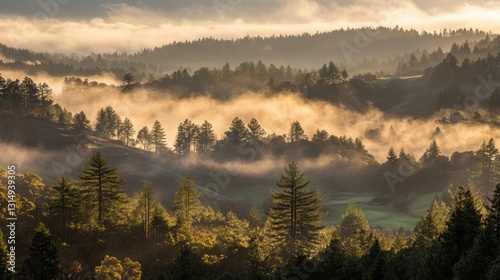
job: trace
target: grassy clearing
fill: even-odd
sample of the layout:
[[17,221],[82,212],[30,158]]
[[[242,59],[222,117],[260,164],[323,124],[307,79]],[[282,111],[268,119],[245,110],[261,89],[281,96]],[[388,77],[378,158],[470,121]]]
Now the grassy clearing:
[[[330,225],[338,225],[341,223],[342,215],[345,211],[349,203],[353,202],[362,209],[371,226],[395,229],[403,228],[407,230],[413,228],[420,217],[424,215],[434,199],[440,193],[429,193],[413,197],[409,200],[405,212],[394,207],[392,203],[380,204],[371,202],[374,196],[367,194],[345,193],[338,193],[324,199],[328,210],[328,215],[324,218],[324,223]],[[247,202],[257,208],[261,208],[263,202],[270,198],[269,190],[271,186],[267,185],[253,185],[247,186],[228,188],[224,194],[236,200]]]

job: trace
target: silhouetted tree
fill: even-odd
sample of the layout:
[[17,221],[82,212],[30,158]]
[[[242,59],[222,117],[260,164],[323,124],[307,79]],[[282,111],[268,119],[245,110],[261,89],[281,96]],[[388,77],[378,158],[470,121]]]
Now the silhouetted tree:
[[166,140],[165,142],[166,136],[164,130],[158,120],[156,120],[152,128],[150,133],[151,137],[151,142],[154,147],[155,154],[159,152],[158,151],[165,147]]
[[20,275],[25,276],[29,279],[43,279],[52,280],[59,279],[61,269],[58,257],[58,252],[53,240],[53,237],[43,223],[40,223],[36,229],[34,237],[33,237],[31,246],[29,250],[30,252],[28,258],[24,261]]

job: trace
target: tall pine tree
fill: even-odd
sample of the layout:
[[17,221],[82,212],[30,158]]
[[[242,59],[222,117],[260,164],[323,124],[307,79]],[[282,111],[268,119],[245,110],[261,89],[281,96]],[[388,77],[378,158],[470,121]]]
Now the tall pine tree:
[[295,162],[291,162],[285,170],[285,175],[282,175],[276,185],[282,190],[278,191],[270,191],[273,199],[269,215],[271,226],[272,236],[276,242],[283,244],[289,251],[292,257],[300,255],[307,255],[313,249],[312,246],[317,244],[319,232],[322,227],[322,218],[324,214],[321,210],[324,204],[323,200],[317,190],[311,190],[305,187],[309,184],[304,175],[299,170]]
[[95,152],[90,158],[85,169],[80,174],[81,183],[84,188],[84,192],[88,197],[92,201],[96,204],[98,214],[97,219],[98,224],[102,225],[106,222],[108,224],[112,223],[113,218],[119,216],[121,208],[127,201],[127,197],[122,188],[124,181],[116,174],[116,168],[112,168],[108,163],[101,152]]

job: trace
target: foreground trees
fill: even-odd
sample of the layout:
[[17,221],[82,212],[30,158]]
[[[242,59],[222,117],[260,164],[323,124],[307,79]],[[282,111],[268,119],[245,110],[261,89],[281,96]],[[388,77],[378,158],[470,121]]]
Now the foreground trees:
[[269,215],[272,236],[278,243],[282,244],[291,256],[308,255],[311,249],[311,245],[317,243],[319,231],[322,227],[321,225],[323,214],[321,210],[324,204],[322,198],[317,190],[312,190],[305,188],[309,183],[298,169],[296,164],[293,161],[285,170],[285,175],[282,175],[277,185],[281,190],[271,192],[273,199]]
[[52,236],[43,223],[40,223],[35,232],[30,249],[29,257],[24,261],[20,275],[24,279],[44,279],[51,280],[59,279],[61,268],[59,262],[57,249],[54,243]]
[[120,211],[119,210],[127,200],[125,193],[122,188],[124,181],[117,175],[116,168],[112,168],[107,162],[101,152],[96,152],[91,157],[86,167],[79,176],[81,181],[85,198],[95,203],[96,201],[95,207],[97,211],[97,221],[99,225],[111,225]]

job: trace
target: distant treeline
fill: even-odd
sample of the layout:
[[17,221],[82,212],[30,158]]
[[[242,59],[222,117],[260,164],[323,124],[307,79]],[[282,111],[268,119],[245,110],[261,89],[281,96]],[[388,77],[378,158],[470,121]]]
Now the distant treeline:
[[[294,68],[311,69],[327,60],[337,61],[341,67],[353,73],[381,72],[394,74],[400,63],[409,59],[408,54],[413,52],[415,56],[422,52],[427,55],[440,47],[447,48],[455,43],[472,42],[484,39],[487,34],[482,31],[469,29],[447,30],[431,33],[424,31],[420,33],[413,29],[407,30],[397,27],[393,28],[379,27],[378,28],[342,29],[324,33],[283,36],[261,37],[247,37],[231,40],[222,40],[211,38],[204,38],[193,41],[177,42],[162,46],[143,50],[134,54],[118,53],[91,54],[87,56],[37,52],[25,49],[17,49],[0,44],[0,54],[11,62],[0,61],[0,69],[22,70],[31,75],[42,71],[51,75],[81,75],[86,76],[110,73],[118,78],[127,73],[131,73],[142,82],[157,78],[163,73],[182,68],[193,69],[204,67],[217,67],[226,62],[234,66],[243,61],[262,61],[267,64],[282,65],[290,65]],[[360,37],[367,45],[360,46],[355,43]],[[412,63],[407,71],[414,71]],[[424,59],[419,67],[425,64],[429,67]],[[394,44],[399,47],[394,50]],[[431,58],[428,63],[434,62]]]

